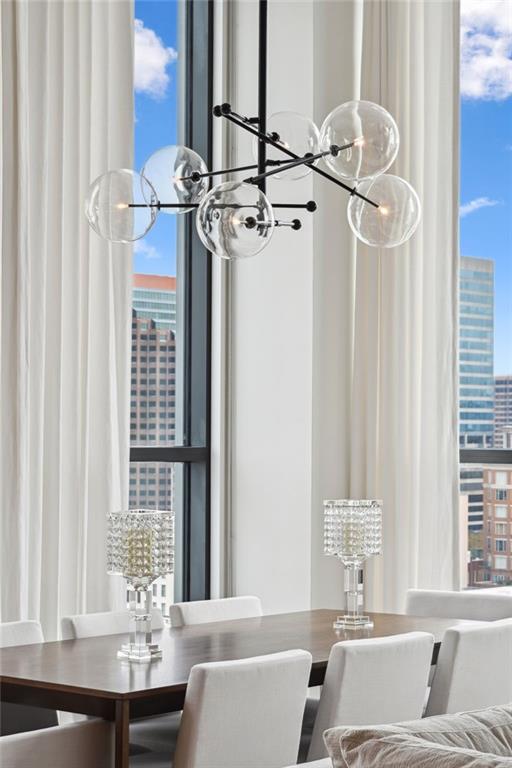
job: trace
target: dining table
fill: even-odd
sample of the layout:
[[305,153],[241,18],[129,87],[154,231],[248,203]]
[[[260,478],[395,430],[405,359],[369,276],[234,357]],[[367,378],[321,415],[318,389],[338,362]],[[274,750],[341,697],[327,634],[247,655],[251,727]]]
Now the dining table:
[[435,663],[444,634],[449,627],[467,622],[463,620],[372,612],[373,627],[341,630],[332,627],[339,612],[327,608],[171,628],[167,626],[152,634],[162,650],[162,658],[145,663],[134,663],[117,657],[117,651],[125,640],[124,635],[112,635],[0,648],[0,701],[36,706],[102,718],[115,723],[115,768],[129,768],[129,724],[132,719],[182,710],[189,677],[192,666],[200,663],[247,658],[294,649],[304,649],[312,654],[312,663],[309,686],[322,685],[331,648],[337,642],[362,638],[378,638],[415,631],[427,631],[435,637],[433,663]]

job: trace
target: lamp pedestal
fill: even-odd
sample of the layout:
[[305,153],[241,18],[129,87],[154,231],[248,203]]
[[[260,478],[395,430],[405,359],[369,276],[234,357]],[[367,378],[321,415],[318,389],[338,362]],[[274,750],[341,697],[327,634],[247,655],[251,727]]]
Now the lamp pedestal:
[[332,626],[336,629],[351,629],[355,630],[363,628],[373,628],[374,624],[368,615],[362,614],[360,610],[359,591],[359,574],[363,564],[361,561],[344,563],[346,579],[345,583],[347,587],[346,592],[346,613],[337,617]]
[[151,605],[152,597],[150,588],[136,589],[130,586],[128,591],[129,595],[130,625],[130,638],[128,643],[124,643],[116,656],[134,662],[143,663],[162,658],[162,652],[158,645],[152,642],[152,630],[151,626],[152,620]]

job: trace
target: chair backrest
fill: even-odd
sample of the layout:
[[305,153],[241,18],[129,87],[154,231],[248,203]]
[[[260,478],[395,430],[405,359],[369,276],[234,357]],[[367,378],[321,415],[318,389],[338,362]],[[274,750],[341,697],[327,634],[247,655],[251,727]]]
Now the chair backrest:
[[428,590],[411,589],[407,591],[406,613],[410,615],[472,620],[481,621],[492,621],[512,617],[512,594],[498,593],[492,589],[456,591]]
[[446,631],[441,645],[426,711],[427,716],[453,713],[509,703],[512,699],[512,618],[489,623],[478,623],[453,627]]
[[221,621],[258,617],[262,615],[262,608],[260,598],[252,596],[243,596],[238,597],[178,603],[170,606],[170,615],[171,625],[175,627]]
[[4,768],[73,768],[113,768],[114,762],[113,758],[114,730],[112,723],[96,719],[89,722],[83,722],[43,729],[29,733],[23,733],[0,737],[0,765]]
[[[23,705],[5,703],[0,703],[0,735],[4,736],[51,727],[57,725],[57,713],[53,710]],[[37,644],[44,642],[43,632],[39,623],[35,621],[17,621],[17,622],[0,623],[0,648]]]
[[296,763],[300,737],[301,725],[312,658],[310,652],[296,650],[242,660],[199,664],[193,667],[190,674],[173,764],[174,768],[279,768]]
[[[62,618],[61,623],[62,638],[66,640],[117,634],[127,634],[129,630],[130,614],[128,610],[119,611],[101,612],[71,616]],[[152,609],[152,629],[158,630],[163,628],[164,624],[161,612],[157,609]]]
[[322,733],[327,729],[335,726],[384,724],[409,720],[421,717],[425,698],[433,650],[434,638],[430,633],[412,632],[405,634],[382,638],[343,641],[334,645],[331,650],[308,754],[308,761],[319,759],[327,755]]

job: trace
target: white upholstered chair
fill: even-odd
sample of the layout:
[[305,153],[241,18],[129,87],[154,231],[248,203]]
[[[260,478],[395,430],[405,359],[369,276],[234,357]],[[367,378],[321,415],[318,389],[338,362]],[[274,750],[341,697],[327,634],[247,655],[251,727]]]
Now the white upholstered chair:
[[[101,612],[76,615],[62,618],[61,623],[62,640],[75,639],[79,639],[104,635],[123,634],[128,634],[129,630],[130,615],[128,610]],[[152,609],[152,628],[156,630],[162,629],[164,626],[163,618],[160,610]]]
[[308,755],[308,760],[316,760],[327,755],[323,739],[323,732],[328,728],[341,725],[371,725],[397,722],[419,718],[422,714],[433,650],[434,640],[433,635],[423,632],[413,632],[389,637],[346,641],[335,644],[331,650]]
[[[296,763],[302,718],[311,664],[311,655],[306,651],[295,650],[241,660],[198,664],[191,669],[175,755],[172,768],[279,768]],[[134,757],[133,767],[158,768],[166,766],[164,760],[149,753]]]
[[[58,722],[56,711],[37,707],[6,703],[0,703],[0,735],[5,736],[57,726]],[[30,645],[44,642],[43,632],[39,623],[35,621],[17,621],[0,624],[0,647]],[[0,763],[3,768],[4,764]]]
[[110,723],[99,720],[93,720],[23,733],[0,737],[0,765],[4,768],[113,768],[113,729]]
[[262,616],[262,608],[260,598],[252,596],[242,596],[238,597],[178,603],[170,606],[170,618],[172,627],[176,627],[206,623],[257,617]]
[[[171,753],[175,746],[180,720],[180,712],[146,718],[130,722],[130,734],[131,754],[136,753],[139,748],[161,752]],[[76,615],[62,618],[61,623],[62,637],[66,640],[118,634],[128,634],[130,617],[128,610],[116,611]],[[152,628],[158,630],[165,626],[161,612],[157,609],[152,609]]]
[[482,621],[492,621],[512,617],[512,594],[492,589],[453,591],[413,589],[408,590],[406,602],[406,613],[410,615],[436,617]]
[[512,700],[512,618],[494,622],[477,623],[453,627],[446,631],[441,645],[426,711],[426,716],[457,713],[461,711],[478,709],[493,705],[507,704]]

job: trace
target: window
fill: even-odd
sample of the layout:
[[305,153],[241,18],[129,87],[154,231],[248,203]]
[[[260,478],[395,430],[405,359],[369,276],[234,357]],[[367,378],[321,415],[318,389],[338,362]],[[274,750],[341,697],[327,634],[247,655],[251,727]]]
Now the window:
[[[512,222],[510,215],[512,163],[508,125],[512,124],[512,88],[499,93],[494,86],[506,72],[507,60],[492,69],[492,77],[483,77],[470,67],[477,47],[482,56],[482,71],[491,63],[490,54],[481,47],[478,41],[484,39],[499,40],[503,35],[496,17],[475,13],[475,4],[468,0],[461,0],[461,124],[460,233],[461,255],[459,274],[459,400],[460,490],[462,506],[466,513],[469,558],[468,584],[473,587],[491,582],[512,583],[512,563],[507,557],[494,555],[495,551],[508,551],[503,543],[498,544],[503,550],[495,549],[495,543],[486,533],[507,534],[506,526],[512,521],[509,489],[512,485],[512,428],[506,425],[512,425],[512,345],[509,338],[512,325],[512,272],[509,265]],[[494,138],[485,158],[478,151],[482,132],[490,132]],[[495,518],[504,522],[495,524],[506,528],[493,529]]]
[[507,534],[507,524],[505,523],[495,523],[495,533],[502,536]]
[[[132,385],[131,406],[132,420],[140,426],[133,431],[130,458],[130,506],[169,509],[175,511],[175,574],[159,581],[155,604],[164,610],[168,601],[209,598],[209,394],[210,388],[209,341],[211,286],[210,257],[196,237],[193,216],[170,215],[161,212],[157,226],[135,244],[132,313],[132,382],[142,381],[146,389],[137,391],[136,383]],[[135,167],[141,167],[152,153],[166,145],[180,143],[192,147],[209,165],[210,145],[211,83],[213,8],[211,3],[183,3],[178,0],[135,0],[135,46],[142,32],[147,39],[148,29],[159,52],[159,75],[154,82],[135,77]],[[140,379],[142,365],[149,363],[149,378]],[[165,378],[155,379],[159,363]]]
[[507,541],[504,539],[496,539],[495,542],[495,551],[498,552],[506,552],[507,550]]

